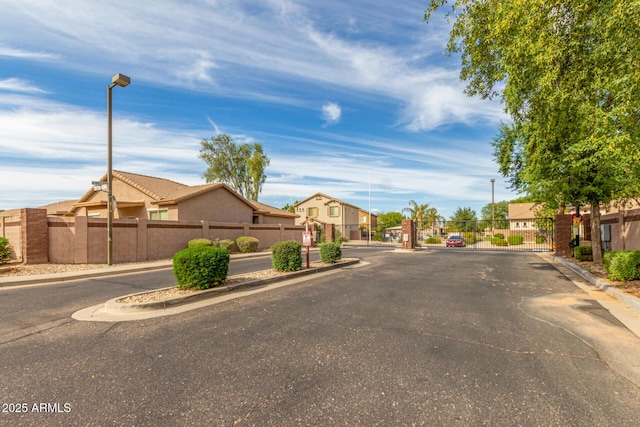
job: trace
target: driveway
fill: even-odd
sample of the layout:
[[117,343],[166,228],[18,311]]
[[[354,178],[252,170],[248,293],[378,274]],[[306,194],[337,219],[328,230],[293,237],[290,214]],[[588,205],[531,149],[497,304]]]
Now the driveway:
[[[112,425],[213,425],[217,426],[318,425],[597,425],[636,426],[640,420],[639,338],[563,274],[536,254],[455,252],[445,251],[402,253],[383,252],[367,254],[362,267],[346,269],[240,299],[223,302],[178,315],[135,322],[103,323],[70,321],[47,330],[0,345],[1,387],[2,404],[25,404],[26,413],[0,412],[0,425]],[[51,412],[34,412],[41,406]]]

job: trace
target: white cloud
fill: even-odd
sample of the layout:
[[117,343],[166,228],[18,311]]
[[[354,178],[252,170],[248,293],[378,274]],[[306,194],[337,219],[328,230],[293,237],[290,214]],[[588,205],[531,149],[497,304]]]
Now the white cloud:
[[322,107],[322,117],[325,122],[323,126],[326,126],[338,123],[340,121],[342,112],[340,107],[338,104],[331,102],[326,102]]
[[61,56],[57,54],[40,52],[32,52],[0,45],[0,57],[4,57],[24,59],[41,60],[53,60],[60,59]]
[[[367,1],[270,0],[263,2],[209,0],[198,2],[137,0],[123,9],[118,3],[98,2],[22,0],[18,2],[0,2],[0,26],[3,30],[0,56],[22,67],[24,62],[37,61],[32,74],[46,72],[55,60],[54,74],[62,72],[87,84],[94,75],[110,70],[126,72],[153,98],[152,88],[168,92],[189,113],[170,115],[171,122],[207,120],[217,135],[223,130],[239,140],[254,140],[255,119],[271,120],[266,141],[256,136],[265,146],[273,142],[265,194],[271,196],[309,195],[323,190],[345,199],[360,198],[370,169],[377,188],[400,197],[418,192],[426,197],[480,197],[487,176],[495,171],[490,154],[427,142],[421,146],[366,134],[367,130],[357,129],[349,134],[364,133],[358,138],[310,131],[305,125],[280,119],[294,109],[269,108],[276,103],[307,110],[307,116],[317,120],[319,99],[332,99],[320,108],[325,128],[342,120],[342,107],[364,113],[344,121],[345,127],[368,113],[367,107],[382,105],[387,123],[382,123],[403,139],[404,129],[421,132],[458,124],[495,123],[504,117],[499,104],[465,97],[458,79],[457,62],[440,56],[449,31],[446,25],[423,24],[421,2],[390,2],[383,7],[371,7]],[[106,119],[102,104],[96,105],[94,97],[68,89],[59,99],[68,99],[68,104],[43,97],[48,77],[12,77],[5,74],[0,81],[0,176],[38,180],[41,192],[27,184],[24,191],[0,194],[0,203],[59,195],[50,201],[83,195],[86,182],[99,178],[106,168]],[[200,184],[205,165],[197,157],[201,140],[211,128],[188,131],[173,128],[154,115],[155,105],[149,103],[141,107],[149,112],[114,116],[114,169],[165,177],[189,184]],[[442,165],[455,158],[459,172],[448,172],[443,180]],[[158,94],[158,110],[162,110],[170,101]],[[211,112],[224,102],[226,112]],[[275,122],[287,131],[272,129]],[[254,104],[241,104],[238,100],[251,100]],[[305,156],[294,155],[304,147]],[[259,115],[269,110],[268,119]],[[86,107],[70,104],[86,102]]]
[[17,92],[32,93],[46,93],[45,91],[31,84],[27,81],[22,79],[14,78],[8,78],[0,81],[0,90]]
[[[373,9],[362,2],[346,5],[338,1],[327,1],[320,10],[313,1],[301,1],[294,4],[280,0],[272,0],[260,6],[243,2],[184,2],[166,0],[161,3],[141,0],[132,3],[124,10],[114,4],[63,0],[48,2],[25,0],[16,5],[0,5],[0,26],[5,29],[6,43],[12,43],[6,34],[21,34],[12,42],[31,47],[32,51],[8,47],[0,48],[0,54],[38,58],[52,58],[59,54],[32,53],[36,46],[65,55],[65,67],[93,72],[128,64],[137,80],[175,87],[190,87],[238,98],[259,98],[275,102],[300,103],[292,90],[299,85],[287,85],[284,81],[299,80],[337,90],[355,91],[366,103],[371,95],[393,98],[401,106],[396,115],[398,123],[413,131],[429,130],[451,122],[471,123],[475,120],[498,122],[502,114],[499,103],[467,99],[458,80],[456,61],[440,55],[449,28],[435,20],[427,26],[421,20],[424,6],[419,4],[395,4]],[[360,39],[353,28],[355,24],[369,33],[379,31],[387,38]],[[344,34],[336,33],[331,23],[340,18],[348,31]],[[402,28],[403,33],[394,38],[396,28]],[[360,11],[357,21],[353,17],[354,8]],[[445,72],[440,64],[446,64],[451,68]]]

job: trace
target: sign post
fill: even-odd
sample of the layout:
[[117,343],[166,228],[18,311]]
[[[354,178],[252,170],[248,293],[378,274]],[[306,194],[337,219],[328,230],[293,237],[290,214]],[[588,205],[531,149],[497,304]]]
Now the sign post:
[[309,249],[311,245],[311,232],[309,231],[304,231],[303,234],[303,246],[305,247],[306,251],[306,268],[308,269],[310,266],[310,249]]

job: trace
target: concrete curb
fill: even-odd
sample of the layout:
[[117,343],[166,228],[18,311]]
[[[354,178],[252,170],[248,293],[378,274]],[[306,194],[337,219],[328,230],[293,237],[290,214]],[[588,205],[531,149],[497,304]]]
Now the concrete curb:
[[575,264],[555,255],[548,255],[552,260],[561,264],[573,271],[581,277],[602,290],[609,295],[624,303],[636,312],[640,314],[640,299],[632,295],[626,293],[618,289],[606,282],[594,276],[590,273],[584,270]]
[[143,295],[157,291],[172,288],[166,288],[131,294],[114,298],[108,301],[104,305],[104,312],[108,314],[128,314],[145,312],[157,310],[166,310],[170,308],[220,296],[222,294],[238,290],[263,286],[272,283],[291,279],[348,266],[359,263],[360,259],[349,259],[333,264],[289,273],[279,276],[266,279],[258,279],[234,285],[213,288],[192,293],[188,295],[178,296],[158,301],[145,302],[141,303],[122,303],[118,301],[130,296]]

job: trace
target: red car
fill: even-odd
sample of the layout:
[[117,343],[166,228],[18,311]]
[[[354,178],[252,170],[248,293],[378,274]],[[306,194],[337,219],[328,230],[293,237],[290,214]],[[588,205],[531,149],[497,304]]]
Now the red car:
[[448,247],[462,247],[466,246],[466,244],[464,240],[461,236],[457,235],[453,235],[448,237],[445,243],[447,248]]

